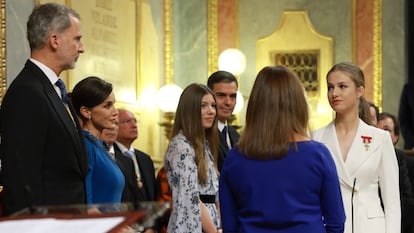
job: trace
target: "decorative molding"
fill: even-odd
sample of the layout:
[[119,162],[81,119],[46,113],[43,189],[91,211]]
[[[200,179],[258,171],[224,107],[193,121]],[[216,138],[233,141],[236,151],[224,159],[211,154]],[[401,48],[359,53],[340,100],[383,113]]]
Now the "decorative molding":
[[373,17],[374,24],[373,29],[373,79],[374,77],[373,84],[373,102],[382,109],[382,0],[374,0],[373,3],[374,16]]
[[6,57],[6,0],[0,0],[0,104],[6,92],[7,88]]
[[164,0],[163,4],[164,8],[164,80],[165,84],[173,84],[174,82],[174,71],[173,64],[174,66],[173,47],[173,0]]
[[351,0],[351,19],[352,61],[363,69],[366,78],[365,83],[366,89],[364,97],[371,101],[381,109],[382,109],[382,47],[382,0],[375,0],[363,1]]
[[239,24],[240,26],[239,17],[239,0],[235,0],[235,8],[234,6],[235,12],[235,18],[236,16],[235,22],[236,32],[234,36],[235,43],[235,47],[238,48],[239,48],[240,44],[239,42],[240,42],[239,36],[240,34],[239,29],[240,31]]
[[218,69],[218,41],[217,22],[218,24],[217,4],[218,0],[208,0],[208,26],[207,30],[208,38],[208,76],[212,73]]
[[[141,52],[142,40],[142,31],[143,26],[141,22],[143,21],[142,2],[144,0],[135,0],[136,4],[135,5],[135,10],[136,14],[135,18],[136,32],[136,52],[135,50],[136,56],[136,88],[135,86],[136,92],[136,97],[138,102],[140,101],[142,90],[140,86],[140,79],[144,77],[142,74],[142,66],[141,68],[142,62],[141,63],[142,56]],[[134,107],[137,108],[137,106]]]
[[[311,53],[317,55],[317,61],[314,62],[317,68],[315,72],[317,76],[315,79],[317,83],[311,83],[318,86],[318,90],[313,93],[308,93],[308,102],[310,109],[310,129],[316,129],[322,127],[332,121],[331,109],[328,101],[326,97],[327,89],[327,85],[324,76],[332,66],[333,62],[333,38],[322,34],[316,30],[309,18],[308,11],[284,11],[278,27],[271,34],[257,40],[256,43],[256,68],[258,72],[265,66],[278,64],[277,57],[284,54],[307,54]],[[286,65],[284,61],[282,64]],[[290,63],[288,60],[286,63]]]
[[356,64],[357,60],[357,32],[356,13],[356,8],[357,10],[356,4],[356,0],[352,0],[351,3],[351,10],[350,14],[351,20],[351,58],[353,63]]

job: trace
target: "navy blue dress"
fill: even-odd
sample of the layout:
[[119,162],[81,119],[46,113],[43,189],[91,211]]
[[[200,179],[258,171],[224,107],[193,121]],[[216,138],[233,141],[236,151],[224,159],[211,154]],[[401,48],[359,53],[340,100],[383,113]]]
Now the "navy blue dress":
[[123,173],[118,166],[115,161],[110,158],[103,146],[103,142],[90,134],[89,132],[83,131],[85,139],[89,161],[88,162],[88,171],[86,179],[87,204],[120,203],[125,182]]
[[342,233],[344,229],[345,216],[338,177],[335,165],[329,151],[323,144],[313,141],[297,142],[297,151],[292,144],[289,154],[280,159],[268,160],[253,160],[240,153],[237,148],[233,148],[227,155],[220,177],[219,196],[223,231],[227,233],[236,232],[246,232],[263,233],[267,232],[294,233],[302,232],[311,233]]

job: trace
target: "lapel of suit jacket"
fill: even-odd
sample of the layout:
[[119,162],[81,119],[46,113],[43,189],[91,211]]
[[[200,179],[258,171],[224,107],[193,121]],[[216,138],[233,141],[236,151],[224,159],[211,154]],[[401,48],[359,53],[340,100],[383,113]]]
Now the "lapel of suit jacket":
[[155,195],[152,191],[151,186],[152,188],[154,184],[151,182],[150,177],[148,177],[149,172],[148,171],[148,164],[146,164],[146,161],[140,156],[140,152],[136,149],[134,149],[134,153],[136,158],[139,165],[141,175],[141,179],[143,180],[144,189],[140,190],[142,191],[145,198],[145,200],[150,200]]
[[[346,163],[345,161],[345,166],[350,176],[355,177],[357,174],[361,166],[363,166],[373,154],[376,148],[380,146],[378,140],[374,137],[374,133],[367,124],[360,120],[358,128],[350,149],[348,153]],[[363,138],[370,137],[370,140]]]
[[[125,181],[125,185],[124,190],[128,189],[130,194],[134,200],[135,202],[144,201],[148,201],[145,194],[143,189],[138,188],[136,180],[135,169],[131,158],[123,153],[116,143],[114,143],[114,148],[116,160],[118,165],[121,169],[124,174],[126,180]],[[128,160],[131,166],[127,165],[129,164],[124,164],[124,160]],[[144,190],[145,188],[146,182],[144,181],[143,180]],[[141,177],[144,178],[146,177]],[[126,186],[128,185],[129,187]]]
[[[32,62],[28,61],[28,64],[39,73],[40,79],[42,83],[45,94],[49,100],[53,109],[54,109],[62,121],[67,131],[71,135],[70,137],[74,145],[74,147],[77,153],[76,154],[82,172],[86,175],[87,169],[87,158],[86,153],[83,153],[84,149],[83,138],[80,131],[82,129],[77,129],[74,122],[70,116],[68,111],[62,101],[57,94],[53,86],[49,81],[46,75],[35,65]],[[73,120],[77,120],[75,115]]]
[[353,180],[351,176],[349,174],[346,168],[344,160],[343,161],[342,156],[339,144],[337,138],[334,122],[332,122],[328,125],[327,125],[324,131],[323,135],[319,141],[324,142],[329,149],[335,162],[339,178],[341,182],[341,183],[345,184],[352,188],[353,184]]
[[[222,132],[218,129],[217,128],[218,133],[219,143],[219,149],[225,151],[225,152],[229,150],[228,146],[227,145],[226,147],[227,143],[225,139],[221,133]],[[228,129],[228,134],[229,132],[229,127]]]
[[119,149],[116,143],[113,144],[114,149],[114,153],[115,159],[116,162],[121,169],[123,173],[126,173],[127,172],[126,165],[122,162],[123,160],[122,161],[122,156],[126,157],[126,156],[122,154],[122,153]]
[[236,129],[231,126],[228,126],[228,131],[231,145],[232,145],[233,148],[234,146],[238,141],[240,136],[236,130]]

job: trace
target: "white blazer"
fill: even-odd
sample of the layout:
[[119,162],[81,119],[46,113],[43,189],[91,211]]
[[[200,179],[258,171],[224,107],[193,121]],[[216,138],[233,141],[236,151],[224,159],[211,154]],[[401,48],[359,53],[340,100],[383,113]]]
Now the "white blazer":
[[[334,121],[322,128],[312,132],[313,139],[326,144],[332,154],[334,160],[336,165],[340,182],[346,216],[345,233],[352,233],[352,220],[354,229],[353,233],[401,233],[401,216],[399,186],[399,170],[394,148],[389,133],[383,130],[368,125],[360,120],[356,134],[345,161],[343,160],[334,124]],[[384,208],[383,211],[378,193],[379,187]],[[353,220],[352,219],[352,210],[351,199],[353,199]]]

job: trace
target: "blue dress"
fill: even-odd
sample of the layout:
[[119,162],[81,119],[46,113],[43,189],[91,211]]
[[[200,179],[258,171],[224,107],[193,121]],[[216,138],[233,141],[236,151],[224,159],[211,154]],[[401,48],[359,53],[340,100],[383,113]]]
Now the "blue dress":
[[[199,195],[216,195],[218,192],[218,187],[219,183],[217,174],[212,155],[207,142],[205,145],[205,151],[207,163],[208,177],[206,184],[199,184],[198,179],[197,166],[195,160],[195,152],[192,146],[185,136],[181,132],[172,138],[167,150],[165,160],[165,165],[168,182],[172,191],[172,210],[169,221],[167,232],[172,233],[201,233],[202,229],[200,203]],[[215,203],[204,203],[215,225],[219,227],[219,221],[218,212]]]
[[106,151],[103,146],[103,142],[92,135],[88,131],[83,131],[88,155],[88,172],[86,178],[86,183],[87,203],[90,204],[113,203],[120,203],[125,182],[123,173],[121,171],[115,161],[112,160]]
[[323,144],[313,141],[297,142],[297,151],[293,144],[287,155],[281,159],[267,160],[253,160],[240,153],[237,148],[233,148],[228,154],[221,172],[219,190],[221,215],[223,231],[227,233],[238,232],[245,232],[264,233],[268,232],[289,233],[342,233],[344,229],[345,216],[340,189],[339,181],[335,165],[329,151]]

